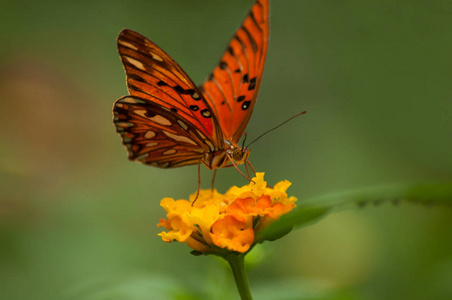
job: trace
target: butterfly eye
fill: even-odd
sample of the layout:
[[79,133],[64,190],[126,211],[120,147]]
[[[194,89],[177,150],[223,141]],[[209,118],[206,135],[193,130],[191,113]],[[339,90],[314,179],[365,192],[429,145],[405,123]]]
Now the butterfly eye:
[[242,162],[244,155],[244,151],[241,151],[243,150],[239,148],[235,148],[232,153],[232,158],[237,162]]

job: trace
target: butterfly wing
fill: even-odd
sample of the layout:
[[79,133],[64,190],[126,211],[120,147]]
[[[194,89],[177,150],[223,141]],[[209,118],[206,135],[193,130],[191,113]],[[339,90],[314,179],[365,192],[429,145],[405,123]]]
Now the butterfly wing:
[[118,133],[122,136],[122,140],[128,151],[130,159],[164,168],[175,167],[192,164],[199,163],[204,153],[222,150],[224,145],[221,129],[213,111],[202,94],[188,76],[176,62],[158,46],[140,34],[131,30],[125,29],[119,35],[117,41],[119,53],[126,73],[128,89],[131,96],[126,96],[116,101],[113,108],[114,120]]
[[173,112],[200,130],[209,142],[214,145],[213,150],[221,149],[224,145],[221,129],[215,116],[211,108],[197,87],[183,70],[173,59],[154,43],[135,31],[124,29],[119,35],[117,41],[118,49],[126,74],[128,88],[130,95],[140,98],[149,100],[154,103]]
[[117,131],[121,136],[124,146],[128,149],[129,159],[162,168],[170,168],[199,163],[203,159],[204,153],[211,151],[213,146],[200,131],[186,119],[153,101],[132,96],[125,96],[116,101],[113,108],[114,120]]
[[246,17],[241,26],[236,32],[229,44],[219,63],[203,85],[199,88],[203,93],[205,98],[214,111],[218,119],[225,139],[237,144],[245,129],[253,110],[257,97],[262,77],[268,45],[269,33],[269,0],[257,0]]

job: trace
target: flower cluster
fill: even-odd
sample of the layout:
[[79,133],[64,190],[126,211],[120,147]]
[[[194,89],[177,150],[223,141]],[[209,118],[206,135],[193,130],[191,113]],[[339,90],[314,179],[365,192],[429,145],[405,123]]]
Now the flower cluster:
[[165,198],[161,200],[161,206],[167,211],[167,219],[162,219],[157,226],[163,227],[169,231],[158,234],[166,242],[176,241],[183,242],[198,252],[213,252],[223,249],[244,253],[250,249],[254,242],[256,234],[283,215],[292,210],[295,206],[296,197],[287,197],[286,190],[292,184],[287,181],[281,181],[271,189],[264,180],[264,173],[257,173],[250,183],[242,187],[233,186],[223,195],[214,190],[200,190],[198,197],[195,202],[196,194],[190,195],[190,201],[184,200],[175,200],[171,198]]

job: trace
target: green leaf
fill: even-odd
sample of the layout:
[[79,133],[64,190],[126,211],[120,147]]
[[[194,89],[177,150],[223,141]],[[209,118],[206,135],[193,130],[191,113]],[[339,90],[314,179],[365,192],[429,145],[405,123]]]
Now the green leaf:
[[430,205],[443,205],[452,206],[452,182],[430,183],[379,187],[375,187],[343,192],[320,196],[303,201],[300,206],[315,207],[322,207],[332,209],[343,208],[356,205],[360,207],[370,204],[378,205],[385,202],[392,202],[394,205],[402,202],[409,202]]
[[294,226],[305,226],[311,223],[320,220],[328,212],[328,208],[320,207],[299,207],[294,210],[288,214],[283,216],[276,222],[275,222],[261,232],[256,239],[257,242],[262,242],[266,240],[273,241],[282,237],[290,232]]
[[392,202],[394,205],[402,202],[409,202],[427,205],[429,206],[433,205],[452,206],[452,182],[436,183],[432,183],[405,185],[369,188],[330,194],[299,201],[298,207],[288,214],[282,217],[260,233],[256,241],[261,242],[268,240],[273,241],[283,236],[291,231],[295,227],[301,227],[310,225],[318,221],[331,212],[350,207],[362,207],[371,204],[378,205],[384,202]]

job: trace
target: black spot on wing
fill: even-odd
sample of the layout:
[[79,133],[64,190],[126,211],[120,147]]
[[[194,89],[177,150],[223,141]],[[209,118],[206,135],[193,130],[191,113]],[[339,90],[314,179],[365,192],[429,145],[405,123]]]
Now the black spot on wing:
[[132,74],[128,75],[129,78],[130,79],[140,82],[146,82],[142,77],[137,74]]
[[256,53],[257,51],[257,45],[254,39],[246,27],[242,26],[241,28],[246,34],[252,46],[253,52]]
[[147,93],[141,89],[130,83],[128,85],[129,89],[143,93]]
[[[118,106],[118,104],[115,104],[115,113],[119,115],[127,116],[129,112],[129,110],[123,107]],[[119,119],[127,119],[124,117],[119,117]]]
[[151,110],[147,109],[145,115],[146,117],[151,118],[156,116],[157,114]]
[[201,111],[201,115],[205,118],[211,118],[212,116],[211,112],[207,109],[205,109]]
[[200,108],[196,105],[191,105],[189,108],[193,111],[198,111],[199,109]]
[[191,94],[195,93],[195,90],[193,89],[185,89],[178,85],[174,86],[173,88],[177,93],[182,94]]
[[243,102],[242,107],[241,105],[242,110],[247,110],[249,108],[251,101],[247,101]]
[[256,77],[255,77],[251,79],[250,82],[249,87],[248,85],[248,90],[254,90],[256,86]]
[[250,75],[247,74],[243,75],[242,82],[244,83],[248,83],[249,81],[249,76]]
[[261,31],[262,31],[262,29],[259,24],[255,18],[254,13],[251,11],[250,10],[249,16],[257,28]]
[[239,96],[237,99],[237,102],[242,102],[245,98],[245,96],[241,95],[243,96]]
[[245,45],[241,39],[236,35],[234,35],[234,39],[238,41],[239,42],[241,46],[244,51],[245,52],[246,52],[245,49],[246,49]]

